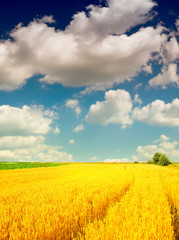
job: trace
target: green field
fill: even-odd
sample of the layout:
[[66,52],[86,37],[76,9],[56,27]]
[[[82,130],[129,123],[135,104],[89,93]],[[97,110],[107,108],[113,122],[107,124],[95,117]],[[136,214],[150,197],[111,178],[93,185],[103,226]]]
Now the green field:
[[70,163],[65,163],[45,162],[46,163],[38,162],[0,162],[0,170],[17,169],[31,168],[46,167],[52,167],[61,166],[69,164]]

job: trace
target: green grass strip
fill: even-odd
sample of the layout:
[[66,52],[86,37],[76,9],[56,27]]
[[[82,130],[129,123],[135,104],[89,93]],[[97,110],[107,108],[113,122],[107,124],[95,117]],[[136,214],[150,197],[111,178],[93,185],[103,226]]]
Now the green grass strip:
[[18,169],[31,168],[46,167],[50,167],[63,166],[68,164],[70,163],[62,163],[48,162],[42,163],[44,162],[0,162],[0,170]]

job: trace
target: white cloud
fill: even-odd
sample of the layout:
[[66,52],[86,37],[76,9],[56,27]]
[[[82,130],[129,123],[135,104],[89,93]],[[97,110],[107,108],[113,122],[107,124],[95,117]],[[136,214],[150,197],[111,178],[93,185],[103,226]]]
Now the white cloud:
[[85,118],[86,120],[87,121],[94,124],[95,123],[104,125],[108,125],[110,123],[121,124],[124,129],[127,126],[132,124],[132,121],[129,115],[129,114],[132,109],[132,101],[129,93],[124,90],[123,90],[117,89],[119,90],[111,90],[106,92],[105,95],[105,100],[101,102],[97,100],[96,104],[91,105],[88,113]]
[[130,162],[130,160],[126,158],[121,158],[123,159],[106,159],[102,162],[109,163],[116,163],[127,162],[125,163]]
[[[105,101],[98,101],[94,104],[91,105],[89,110],[86,116],[85,115],[85,120],[90,123],[93,124],[107,125],[111,123],[116,124],[121,124],[123,129],[128,126],[132,125],[134,120],[146,123],[150,125],[174,127],[179,127],[179,98],[174,99],[171,103],[166,103],[161,100],[156,100],[149,104],[145,106],[132,108],[132,102],[130,94],[124,90],[119,89],[117,90],[110,90],[105,93]],[[136,94],[133,102],[141,104],[142,100],[140,99],[138,94]]]
[[14,161],[18,161],[19,160],[17,155],[15,154],[16,153],[10,150],[0,150],[0,161],[6,162],[7,161],[12,161],[10,162]]
[[138,83],[135,87],[134,89],[136,90],[142,86],[142,83]]
[[[174,150],[175,152],[175,148],[179,143],[177,141],[171,142],[167,141],[169,142],[165,141],[167,142],[161,142],[159,145],[160,147],[168,151],[170,150]],[[179,154],[179,149],[178,152]],[[172,155],[174,154],[173,152]]]
[[51,162],[73,162],[73,156],[70,154],[69,154],[64,151],[63,152],[58,150],[58,148],[50,146],[47,146],[47,147],[46,151],[42,152],[39,152],[37,156],[40,161]]
[[98,157],[94,156],[93,157],[92,156],[90,160],[93,161],[97,161],[98,159]]
[[177,98],[170,103],[166,103],[165,105],[165,102],[161,100],[156,100],[146,106],[145,106],[141,108],[138,107],[133,110],[133,114],[132,118],[135,120],[137,120],[146,123],[150,125],[163,126],[174,127],[178,127],[179,125],[179,99]]
[[138,157],[134,155],[132,157],[133,161],[138,161]]
[[[49,161],[53,162],[55,161],[60,162],[73,161],[73,156],[61,150],[62,146],[54,146],[45,144],[45,137],[41,135],[47,134],[50,129],[50,125],[52,121],[56,116],[55,112],[49,110],[45,110],[42,106],[31,106],[33,107],[24,106],[21,108],[16,107],[12,107],[8,105],[0,106],[0,161]],[[59,133],[60,129],[56,127],[53,133]]]
[[160,151],[157,146],[158,145],[148,145],[144,146],[138,146],[138,147],[136,151],[138,155],[138,159],[141,161],[145,161],[151,159],[155,152],[156,152]]
[[76,114],[79,115],[81,113],[81,109],[78,105],[75,109]]
[[66,151],[61,151],[61,147],[49,145],[44,144],[45,138],[42,136],[26,136],[28,137],[20,136],[8,136],[0,138],[0,161],[35,161],[62,162],[67,162],[73,161],[73,159],[72,155],[65,152]]
[[161,135],[160,138],[154,141],[156,144],[151,145],[139,146],[138,147],[136,151],[137,152],[137,156],[140,161],[145,161],[151,159],[155,153],[156,152],[160,152],[165,154],[170,158],[172,158],[179,157],[179,142],[175,141],[171,142],[169,141],[169,137],[165,136],[166,135]]
[[179,58],[179,45],[177,39],[174,37],[173,37],[167,42],[165,42],[163,46],[163,50],[162,55],[164,63],[167,64],[168,62],[172,63],[173,62],[177,59]]
[[152,78],[149,82],[149,85],[152,87],[159,87],[159,86],[165,89],[168,84],[169,86],[169,84],[174,86],[179,87],[179,75],[177,73],[177,65],[175,64],[170,64],[166,67],[165,65],[162,69],[162,73],[159,73],[156,77]]
[[74,100],[70,99],[66,101],[66,106],[69,108],[73,109],[77,107],[79,103],[79,101],[78,100]]
[[49,24],[54,23],[55,23],[55,20],[54,20],[52,15],[48,16],[44,15],[46,16],[44,16],[40,19],[35,20],[41,23],[44,23],[42,22],[47,23],[51,23]]
[[81,112],[81,108],[79,106],[79,101],[77,100],[69,99],[66,101],[66,105],[65,103],[66,107],[73,109],[74,111],[75,109],[75,111],[78,116]]
[[134,101],[134,103],[142,104],[142,100],[140,99],[138,94],[135,94]]
[[161,135],[159,139],[155,140],[154,143],[159,142],[169,141],[170,138],[165,135]]
[[36,146],[40,143],[44,142],[45,138],[42,136],[5,136],[0,138],[0,149],[16,149],[20,148],[23,149],[27,148],[32,148]]
[[177,64],[176,64],[179,58],[179,45],[177,40],[176,37],[178,33],[172,31],[169,37],[167,42],[166,40],[162,45],[161,50],[159,54],[160,58],[160,60],[159,62],[164,64],[161,70],[161,73],[154,77],[149,81],[149,86],[156,88],[156,87],[160,87],[164,89],[165,89],[169,86],[179,87],[179,76],[177,73]]
[[87,6],[88,14],[88,18],[85,12],[80,12],[74,15],[71,23],[67,28],[68,31],[76,34],[80,34],[84,36],[96,36],[103,37],[112,33],[119,34],[123,33],[130,29],[130,28],[135,26],[141,23],[145,23],[148,19],[148,14],[152,7],[156,5],[152,0],[127,0],[129,1],[108,0],[107,3],[108,6],[104,7],[100,7],[93,5]]
[[138,32],[130,35],[125,34],[126,31],[140,23],[145,23],[149,18],[148,13],[155,4],[152,0],[130,0],[126,1],[110,0],[106,7],[92,6],[88,7],[88,17],[83,11],[73,16],[73,20],[64,31],[57,29],[48,25],[54,22],[52,16],[45,16],[41,19],[34,20],[26,26],[19,24],[10,34],[9,39],[0,41],[0,90],[12,90],[20,87],[25,83],[27,79],[39,73],[45,76],[40,81],[50,83],[60,83],[66,86],[98,86],[103,85],[103,89],[116,83],[120,83],[126,80],[131,80],[151,58],[152,53],[160,50],[161,45],[167,40],[166,34],[162,34],[163,26],[141,28]]
[[60,130],[57,126],[54,130],[54,134],[59,134],[60,132]]
[[74,144],[75,142],[75,140],[74,139],[70,139],[69,142],[69,144]]
[[40,106],[34,106],[30,107],[25,105],[22,108],[14,107],[7,105],[3,105],[1,106],[0,107],[0,135],[3,136],[7,135],[11,136],[16,135],[24,135],[43,134],[47,134],[50,129],[50,125],[55,114],[51,111],[46,111]]
[[84,130],[84,128],[83,124],[78,125],[77,127],[75,127],[73,131],[77,133],[83,130]]

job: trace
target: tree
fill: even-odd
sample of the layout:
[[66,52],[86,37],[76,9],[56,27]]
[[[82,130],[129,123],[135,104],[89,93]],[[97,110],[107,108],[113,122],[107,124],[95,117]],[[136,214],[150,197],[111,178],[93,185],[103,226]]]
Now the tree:
[[153,157],[152,160],[154,164],[158,164],[160,156],[161,156],[161,153],[157,152],[156,152]]
[[171,164],[170,160],[168,158],[165,154],[161,154],[159,158],[158,165],[165,166],[169,165],[170,164]]
[[153,157],[152,160],[147,161],[149,162],[147,163],[152,164],[150,163],[159,165],[163,166],[166,166],[170,164],[171,164],[171,163],[167,156],[164,154],[157,152],[156,152]]

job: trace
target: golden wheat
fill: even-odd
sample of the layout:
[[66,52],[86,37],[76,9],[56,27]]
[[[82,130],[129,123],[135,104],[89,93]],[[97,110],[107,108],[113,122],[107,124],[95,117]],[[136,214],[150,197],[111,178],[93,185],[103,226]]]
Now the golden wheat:
[[111,240],[124,239],[160,239],[165,240],[174,238],[175,223],[172,218],[171,211],[171,198],[173,206],[178,207],[178,171],[155,166],[145,165],[123,164],[73,164],[62,167],[31,169],[1,171],[0,194],[0,240],[11,239],[25,240],[28,239],[57,239],[61,240],[80,239],[107,239]]
[[119,239],[136,240],[140,239],[151,240],[151,239],[162,240],[173,239],[174,234],[172,226],[172,221],[170,211],[170,207],[165,193],[162,186],[161,180],[156,172],[150,171],[140,167],[135,173],[135,183],[122,199],[113,206],[109,208],[105,218],[103,221],[95,221],[87,226],[85,234],[79,235],[78,239],[101,239],[105,240],[110,239]]

